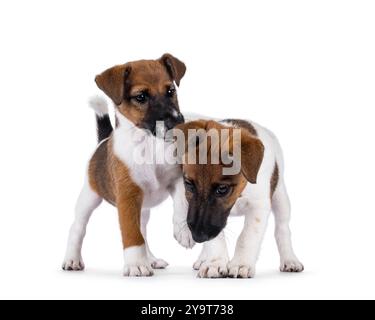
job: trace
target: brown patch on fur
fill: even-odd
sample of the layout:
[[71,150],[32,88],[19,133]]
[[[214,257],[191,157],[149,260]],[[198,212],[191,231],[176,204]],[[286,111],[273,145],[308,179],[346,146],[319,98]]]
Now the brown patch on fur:
[[141,212],[143,200],[143,192],[141,188],[133,182],[130,176],[128,168],[118,159],[114,155],[113,168],[115,172],[114,179],[114,184],[116,188],[117,198],[117,205],[121,232],[122,236],[123,248],[126,248],[134,246],[139,246],[145,243],[144,239],[142,235],[140,226],[141,220]]
[[222,122],[231,122],[234,128],[241,128],[246,130],[250,133],[255,136],[257,136],[257,132],[253,125],[249,122],[245,120],[237,119],[227,119]]
[[271,199],[276,189],[279,179],[279,171],[278,164],[275,162],[274,170],[271,179],[270,183],[271,193],[270,191]]
[[263,160],[264,152],[264,147],[262,142],[258,139],[251,135],[247,133],[241,135],[241,167],[242,173],[246,178],[250,182],[254,184],[257,182],[257,176]]
[[90,161],[89,168],[89,179],[90,185],[93,189],[97,193],[106,200],[116,206],[118,210],[121,233],[122,235],[123,247],[126,248],[133,246],[138,246],[144,244],[144,239],[140,230],[140,223],[143,198],[143,190],[136,184],[132,181],[128,168],[112,153],[113,142],[111,137],[99,146]]
[[112,157],[111,153],[112,145],[112,140],[106,140],[101,143],[95,152],[91,159],[89,163],[89,182],[94,191],[110,203],[115,205],[116,201],[114,190],[112,175],[109,164]]
[[261,219],[257,217],[255,219],[256,223],[260,223],[261,221]]
[[123,113],[123,115],[137,126],[139,127],[143,120],[145,116],[145,110],[135,106],[130,106],[130,107],[124,102],[119,106],[119,110],[122,115]]

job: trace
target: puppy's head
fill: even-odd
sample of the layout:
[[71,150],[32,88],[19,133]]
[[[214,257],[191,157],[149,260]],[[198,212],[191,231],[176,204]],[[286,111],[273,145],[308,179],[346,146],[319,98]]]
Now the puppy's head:
[[[186,195],[189,207],[188,212],[187,223],[192,233],[193,239],[199,243],[215,238],[225,227],[231,209],[242,192],[248,182],[256,183],[258,173],[263,159],[264,147],[260,140],[244,129],[235,129],[240,131],[234,132],[235,128],[229,128],[213,121],[203,121],[199,120],[180,125],[176,128],[181,129],[185,137],[185,151],[183,163],[183,171]],[[238,161],[240,165],[237,172],[233,174],[225,174],[225,169],[231,167],[233,163],[228,162],[228,158]],[[206,152],[207,163],[199,163],[200,152]],[[192,149],[195,154],[196,163],[189,163],[189,153]],[[189,129],[196,129],[199,137],[189,136]],[[225,129],[227,134],[221,134]],[[206,135],[206,141],[202,142]],[[233,159],[237,156],[241,159]],[[216,157],[219,152],[219,158]]]
[[149,130],[156,135],[156,121],[163,121],[168,130],[184,122],[184,118],[180,112],[174,82],[178,85],[186,70],[185,64],[176,58],[169,54],[164,54],[160,59],[154,60],[143,60],[131,62],[113,67],[96,76],[95,80],[98,87],[110,97],[117,107],[120,113],[130,120],[138,127]]

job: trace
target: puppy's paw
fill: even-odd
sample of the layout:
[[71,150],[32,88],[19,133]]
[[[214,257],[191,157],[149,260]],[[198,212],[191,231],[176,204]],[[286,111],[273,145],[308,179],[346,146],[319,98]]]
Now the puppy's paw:
[[304,269],[304,267],[302,263],[296,258],[291,258],[293,259],[286,259],[281,261],[280,267],[280,271],[283,272],[302,272]]
[[126,277],[148,277],[153,275],[153,271],[151,265],[144,263],[146,264],[132,265],[126,265],[124,266],[123,275]]
[[199,270],[202,265],[206,260],[198,259],[193,265],[193,269],[195,270]]
[[150,261],[151,267],[154,269],[164,269],[169,265],[166,261],[162,259],[152,258]]
[[174,237],[180,245],[188,249],[190,249],[194,247],[195,243],[195,241],[193,240],[191,232],[187,225],[181,228],[177,225],[175,223],[174,228]]
[[62,265],[62,269],[66,271],[80,271],[84,270],[85,266],[81,256],[77,256],[77,257],[72,256],[70,257],[66,257]]
[[233,278],[253,278],[255,275],[256,271],[255,264],[253,266],[252,264],[240,263],[236,261],[232,260],[228,265],[228,277]]
[[228,276],[227,260],[218,258],[220,259],[215,259],[207,261],[201,262],[203,261],[198,261],[194,264],[194,268],[199,266],[198,277],[201,278],[224,278]]

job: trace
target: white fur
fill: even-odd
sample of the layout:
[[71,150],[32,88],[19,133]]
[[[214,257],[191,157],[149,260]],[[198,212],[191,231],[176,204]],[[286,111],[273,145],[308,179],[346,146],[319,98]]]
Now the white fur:
[[228,250],[226,244],[224,232],[222,232],[214,239],[204,243],[202,251],[197,261],[194,263],[193,268],[198,271],[198,277],[203,278],[219,278],[226,277],[228,273],[227,265],[229,260]]
[[125,264],[123,272],[123,276],[149,276],[153,275],[153,271],[147,255],[147,251],[145,245],[135,246],[124,249],[124,258]]
[[[146,164],[140,165],[134,161],[135,150],[139,148],[140,142],[132,141],[132,135],[144,134],[144,130],[137,127],[125,117],[117,111],[116,115],[119,122],[119,126],[114,132],[113,138],[114,140],[114,153],[128,168],[134,182],[141,187],[144,193],[143,206],[144,209],[152,208],[165,200],[170,194],[169,189],[180,175],[180,169],[177,163],[170,164],[166,163],[162,164],[158,164],[150,159]],[[156,148],[151,156],[166,151],[170,145],[163,140],[150,134],[141,142],[149,149]]]
[[75,211],[75,219],[71,227],[68,240],[66,252],[63,264],[62,266],[64,270],[75,270],[73,271],[83,270],[85,266],[82,257],[81,252],[83,240],[86,232],[86,227],[93,211],[100,205],[102,198],[97,195],[91,188],[88,181],[87,177],[86,177],[84,185],[80,194],[77,201]]
[[171,195],[173,200],[174,210],[173,220],[174,232],[174,237],[183,247],[188,248],[192,248],[195,244],[194,239],[193,241],[192,235],[189,229],[186,221],[187,217],[188,204],[185,195],[185,189],[183,179],[184,178],[180,177],[172,190]]
[[[256,262],[259,254],[260,248],[267,225],[269,215],[272,209],[275,216],[275,237],[278,245],[281,263],[280,270],[290,272],[298,272],[303,270],[303,266],[299,261],[293,251],[289,227],[290,213],[290,208],[289,199],[286,191],[283,174],[284,170],[282,151],[278,141],[274,134],[268,130],[257,124],[252,122],[259,138],[265,147],[264,158],[257,177],[257,184],[252,184],[248,183],[243,192],[242,197],[238,199],[231,212],[231,216],[245,215],[245,220],[244,227],[238,239],[233,259],[229,262],[228,267],[229,276],[246,278],[255,276]],[[175,216],[174,220],[180,224],[186,220],[188,204],[175,206]],[[276,162],[279,169],[279,179],[277,187],[271,202],[270,195],[270,182]],[[184,203],[183,198],[186,201],[184,189],[178,188],[174,197],[176,202],[180,203]],[[187,234],[190,230],[184,229],[184,238],[178,236],[177,239],[185,247],[187,242],[183,239],[190,237]],[[207,255],[209,246],[204,246],[201,256]],[[222,259],[227,258],[223,252]],[[230,126],[232,123],[222,123]],[[200,119],[197,115],[194,119]],[[203,259],[199,258],[198,262]],[[175,229],[178,228],[175,224]],[[224,248],[223,244],[220,245]]]
[[290,211],[291,211],[289,198],[286,189],[284,181],[281,181],[278,185],[273,196],[272,201],[272,209],[274,213],[275,217],[275,236],[278,247],[280,254],[280,271],[285,272],[300,272],[304,269],[303,265],[299,261],[295,254],[292,246],[291,233],[289,226],[290,218]]
[[[290,272],[299,272],[303,270],[303,266],[299,261],[294,253],[292,246],[291,235],[289,230],[290,208],[289,200],[285,186],[284,177],[284,161],[281,147],[275,135],[267,129],[253,122],[252,124],[257,132],[258,137],[262,142],[265,148],[264,158],[257,179],[257,184],[252,184],[248,183],[243,193],[243,197],[242,201],[247,201],[248,206],[244,208],[234,208],[234,213],[245,215],[245,223],[244,228],[238,240],[234,257],[228,266],[230,276],[235,276],[244,277],[250,277],[255,276],[255,265],[259,254],[260,248],[267,225],[269,215],[272,209],[275,217],[275,237],[278,244],[281,264],[280,265],[280,270]],[[271,201],[270,188],[270,182],[274,169],[275,161],[279,169],[279,178],[277,187]],[[241,270],[240,265],[245,265],[248,270]]]
[[101,96],[94,96],[89,99],[89,105],[95,112],[99,117],[103,117],[104,115],[108,114],[108,104],[105,98]]
[[238,277],[243,278],[254,277],[256,269],[256,263],[259,253],[262,240],[266,229],[269,213],[271,212],[270,201],[264,198],[265,199],[253,200],[249,200],[247,205],[242,212],[245,216],[244,227],[237,241],[234,257],[228,265],[229,273],[229,277]]

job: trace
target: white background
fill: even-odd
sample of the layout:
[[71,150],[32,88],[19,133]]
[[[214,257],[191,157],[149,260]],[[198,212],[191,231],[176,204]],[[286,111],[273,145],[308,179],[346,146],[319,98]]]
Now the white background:
[[[0,227],[0,298],[161,298],[211,299],[306,298],[375,298],[375,232],[374,189],[375,173],[374,129],[375,85],[375,6],[373,1],[217,1],[0,1],[0,102],[1,106]],[[88,270],[80,273],[67,273],[60,271],[69,226],[72,221],[74,204],[82,183],[87,161],[96,144],[94,115],[87,107],[87,97],[98,92],[93,76],[112,65],[142,58],[157,58],[168,51],[187,63],[187,71],[179,92],[180,105],[183,111],[195,111],[212,116],[249,118],[266,126],[277,134],[283,146],[286,160],[286,179],[293,205],[292,227],[295,250],[307,269],[303,274],[282,274],[278,272],[278,255],[273,235],[271,219],[259,260],[257,278],[249,280],[199,280],[190,268],[199,252],[199,246],[190,252],[178,246],[172,235],[172,208],[169,200],[153,211],[150,224],[150,243],[156,254],[170,262],[170,267],[147,279],[128,279],[121,276],[123,262],[120,236],[115,209],[107,204],[101,206],[93,216],[82,252]],[[241,219],[229,223],[227,236],[232,249],[241,226]]]

